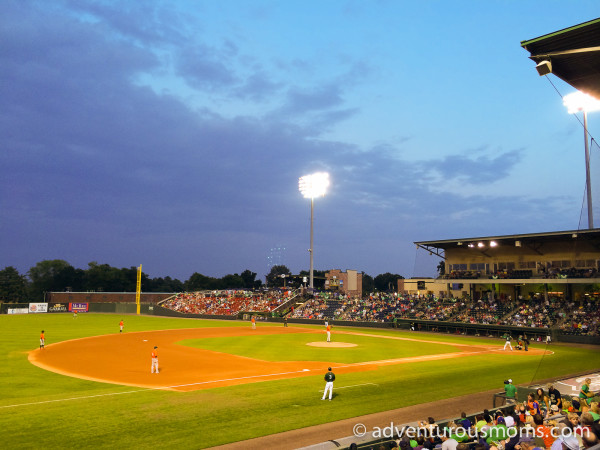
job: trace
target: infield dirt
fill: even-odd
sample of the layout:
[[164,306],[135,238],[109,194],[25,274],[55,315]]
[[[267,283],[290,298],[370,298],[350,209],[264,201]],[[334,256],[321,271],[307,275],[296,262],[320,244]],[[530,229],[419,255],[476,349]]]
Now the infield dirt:
[[[113,334],[73,340],[47,345],[45,349],[37,349],[29,353],[30,362],[44,369],[65,375],[95,381],[154,389],[186,391],[279,379],[318,375],[325,372],[328,366],[332,366],[337,373],[342,373],[374,370],[381,365],[405,363],[438,359],[457,358],[474,354],[502,351],[500,346],[478,346],[450,344],[461,348],[460,352],[443,353],[432,355],[348,364],[340,364],[333,361],[291,361],[273,362],[202,349],[178,345],[181,340],[224,337],[305,333],[323,335],[322,331],[295,327],[280,328],[272,327],[260,327],[256,329],[237,327],[183,329]],[[160,374],[150,374],[150,355],[154,345],[158,347]],[[543,350],[531,350],[530,355],[541,354]],[[367,335],[384,339],[388,336]],[[393,338],[403,340],[420,341],[415,339]],[[338,335],[359,333],[339,332]]]

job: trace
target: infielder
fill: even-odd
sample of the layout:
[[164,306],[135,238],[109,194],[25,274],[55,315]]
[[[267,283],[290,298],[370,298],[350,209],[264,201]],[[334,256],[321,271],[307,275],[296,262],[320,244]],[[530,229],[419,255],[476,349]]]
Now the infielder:
[[151,373],[153,373],[156,371],[157,375],[159,372],[158,361],[157,346],[155,346],[151,354],[151,361],[152,359],[151,368]]
[[326,342],[331,342],[331,326],[328,324],[326,328],[326,336],[327,334]]
[[252,316],[251,321],[252,325],[252,329],[256,329],[256,321],[254,316]]
[[40,349],[44,349],[45,343],[45,339],[44,330],[41,330],[40,339]]
[[119,324],[120,329],[120,333],[122,333],[124,325],[124,323],[122,319]]
[[506,337],[506,341],[503,350],[506,350],[507,346],[509,347],[512,352],[513,350],[511,343],[511,337],[512,336],[508,335]]
[[328,390],[329,392],[329,401],[333,400],[332,399],[333,387],[333,383],[335,380],[335,375],[332,371],[331,366],[330,368],[329,366],[328,371],[325,375],[324,379],[325,379],[326,383],[322,399],[320,400],[325,400]]

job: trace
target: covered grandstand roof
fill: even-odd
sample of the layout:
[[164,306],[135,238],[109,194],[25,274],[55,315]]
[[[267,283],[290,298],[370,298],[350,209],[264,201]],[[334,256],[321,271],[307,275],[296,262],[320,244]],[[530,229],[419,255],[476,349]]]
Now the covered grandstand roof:
[[577,89],[591,95],[600,100],[600,18],[529,40],[522,41],[520,45],[530,53],[530,58],[537,64],[548,61],[547,68],[548,72],[539,74],[552,73]]
[[595,242],[598,246],[598,250],[600,253],[600,228],[592,229],[550,232],[539,233],[521,234],[499,236],[471,237],[456,239],[414,242],[414,244],[429,251],[437,249],[444,249],[455,248],[463,245],[466,246],[473,243],[494,241],[500,245],[510,245],[515,246],[517,241],[521,243],[541,243],[553,241],[576,240],[581,241]]

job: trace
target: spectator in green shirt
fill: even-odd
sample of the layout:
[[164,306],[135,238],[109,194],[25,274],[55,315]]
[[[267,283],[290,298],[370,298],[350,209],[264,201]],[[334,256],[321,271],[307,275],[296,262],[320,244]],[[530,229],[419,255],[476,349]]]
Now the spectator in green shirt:
[[512,404],[516,403],[518,399],[517,388],[512,383],[512,379],[508,379],[505,383],[504,389],[506,395],[507,403]]

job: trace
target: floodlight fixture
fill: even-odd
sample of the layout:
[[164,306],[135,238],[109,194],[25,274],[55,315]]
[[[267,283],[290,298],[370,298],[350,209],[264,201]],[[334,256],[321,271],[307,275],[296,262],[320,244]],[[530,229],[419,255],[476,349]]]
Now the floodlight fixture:
[[572,114],[583,111],[586,112],[592,112],[600,110],[600,101],[593,97],[583,92],[579,91],[576,91],[563,97],[563,103],[566,108],[567,106],[568,113]]
[[490,241],[490,247],[496,247],[498,245],[496,241]]
[[300,177],[299,180],[299,189],[302,194],[305,198],[309,198],[322,197],[325,195],[327,188],[330,185],[329,174],[325,172],[318,172],[313,174]]
[[482,248],[486,245],[482,242],[480,242],[476,245],[480,248]]

